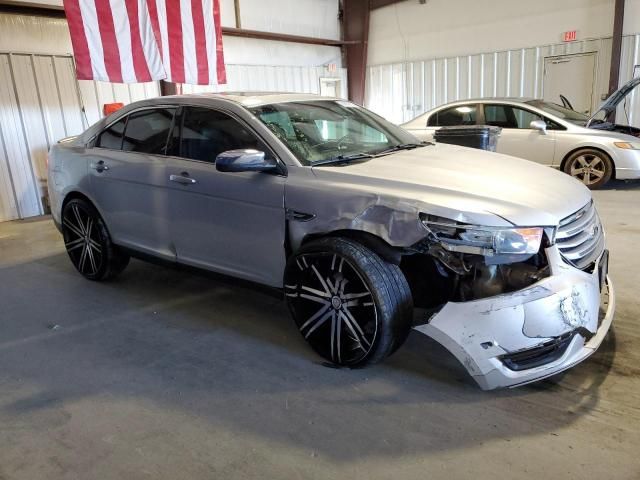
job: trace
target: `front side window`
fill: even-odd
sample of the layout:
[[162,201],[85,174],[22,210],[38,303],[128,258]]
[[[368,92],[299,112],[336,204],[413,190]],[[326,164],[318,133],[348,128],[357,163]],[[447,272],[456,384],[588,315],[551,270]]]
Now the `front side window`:
[[184,158],[214,163],[217,156],[221,153],[229,150],[244,149],[254,149],[264,151],[268,157],[269,153],[264,145],[249,129],[233,118],[226,114],[215,110],[201,107],[188,107],[184,109],[180,139],[176,155]]
[[126,117],[116,122],[103,131],[97,138],[95,146],[101,148],[106,148],[116,150],[121,150],[126,122]]
[[535,120],[544,120],[541,116],[527,110],[507,105],[484,105],[485,124],[504,128],[521,129],[530,129],[530,123]]
[[428,122],[428,126],[448,126],[471,125],[475,125],[476,123],[477,105],[463,105],[442,110],[431,115]]
[[414,136],[367,110],[347,101],[325,100],[277,103],[250,108],[250,111],[267,126],[276,137],[283,142],[302,164],[307,165],[356,154],[375,154],[402,144],[420,143]]
[[127,151],[137,152],[160,155],[164,155],[166,152],[167,139],[171,128],[175,109],[171,108],[157,108],[159,109],[145,110],[133,113],[129,116],[123,141],[122,150]]

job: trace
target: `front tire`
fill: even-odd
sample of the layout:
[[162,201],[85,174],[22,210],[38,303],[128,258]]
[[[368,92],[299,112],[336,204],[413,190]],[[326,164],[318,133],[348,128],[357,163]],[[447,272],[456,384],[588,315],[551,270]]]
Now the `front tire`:
[[79,198],[70,200],[64,207],[62,214],[62,231],[66,249],[70,259],[77,270],[86,278],[90,280],[106,280],[114,277],[123,271],[129,263],[129,256],[120,251],[112,242],[105,224],[100,215],[93,205],[85,200]]
[[384,261],[375,252],[352,240],[338,237],[327,237],[304,245],[297,254],[289,259],[285,273],[285,295],[291,313],[300,331],[312,348],[323,357],[333,363],[342,366],[357,367],[380,362],[396,350],[405,340],[411,328],[413,305],[409,286],[399,267]]
[[607,154],[595,149],[581,149],[571,154],[567,159],[564,166],[564,171],[584,184],[591,189],[599,189],[609,181],[612,177],[614,168],[611,160]]

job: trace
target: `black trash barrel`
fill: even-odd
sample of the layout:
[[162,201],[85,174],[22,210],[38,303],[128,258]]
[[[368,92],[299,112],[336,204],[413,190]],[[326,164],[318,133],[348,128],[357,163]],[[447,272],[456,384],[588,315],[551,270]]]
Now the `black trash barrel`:
[[466,147],[476,148],[491,151],[496,151],[497,142],[501,131],[500,127],[487,126],[483,125],[478,126],[472,125],[470,126],[450,126],[442,127],[435,131],[434,138],[436,142],[458,145]]

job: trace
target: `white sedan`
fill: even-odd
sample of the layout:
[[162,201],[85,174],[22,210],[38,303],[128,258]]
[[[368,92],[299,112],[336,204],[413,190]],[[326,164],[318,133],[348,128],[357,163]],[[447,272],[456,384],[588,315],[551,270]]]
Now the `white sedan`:
[[640,179],[640,129],[615,123],[613,116],[619,103],[640,83],[640,79],[636,78],[622,87],[606,100],[594,116],[590,117],[559,105],[542,100],[518,98],[490,98],[459,101],[443,105],[415,118],[401,126],[421,139],[431,141],[437,129],[447,126],[472,125],[487,125],[502,127],[497,146],[497,152],[523,158],[559,169],[571,175],[592,189],[599,188],[612,178],[623,179]]

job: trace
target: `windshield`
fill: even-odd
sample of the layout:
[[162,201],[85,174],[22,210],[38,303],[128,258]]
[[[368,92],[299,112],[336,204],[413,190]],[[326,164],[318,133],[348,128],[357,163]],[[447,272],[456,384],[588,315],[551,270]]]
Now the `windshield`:
[[578,125],[584,126],[589,118],[587,115],[575,111],[553,103],[539,100],[532,100],[532,101],[525,102],[529,104],[561,119]]
[[251,112],[258,118],[283,142],[302,164],[309,165],[323,163],[334,159],[371,156],[403,145],[421,143],[414,136],[367,110],[349,102],[337,100],[315,100],[313,101],[279,103],[250,108]]

